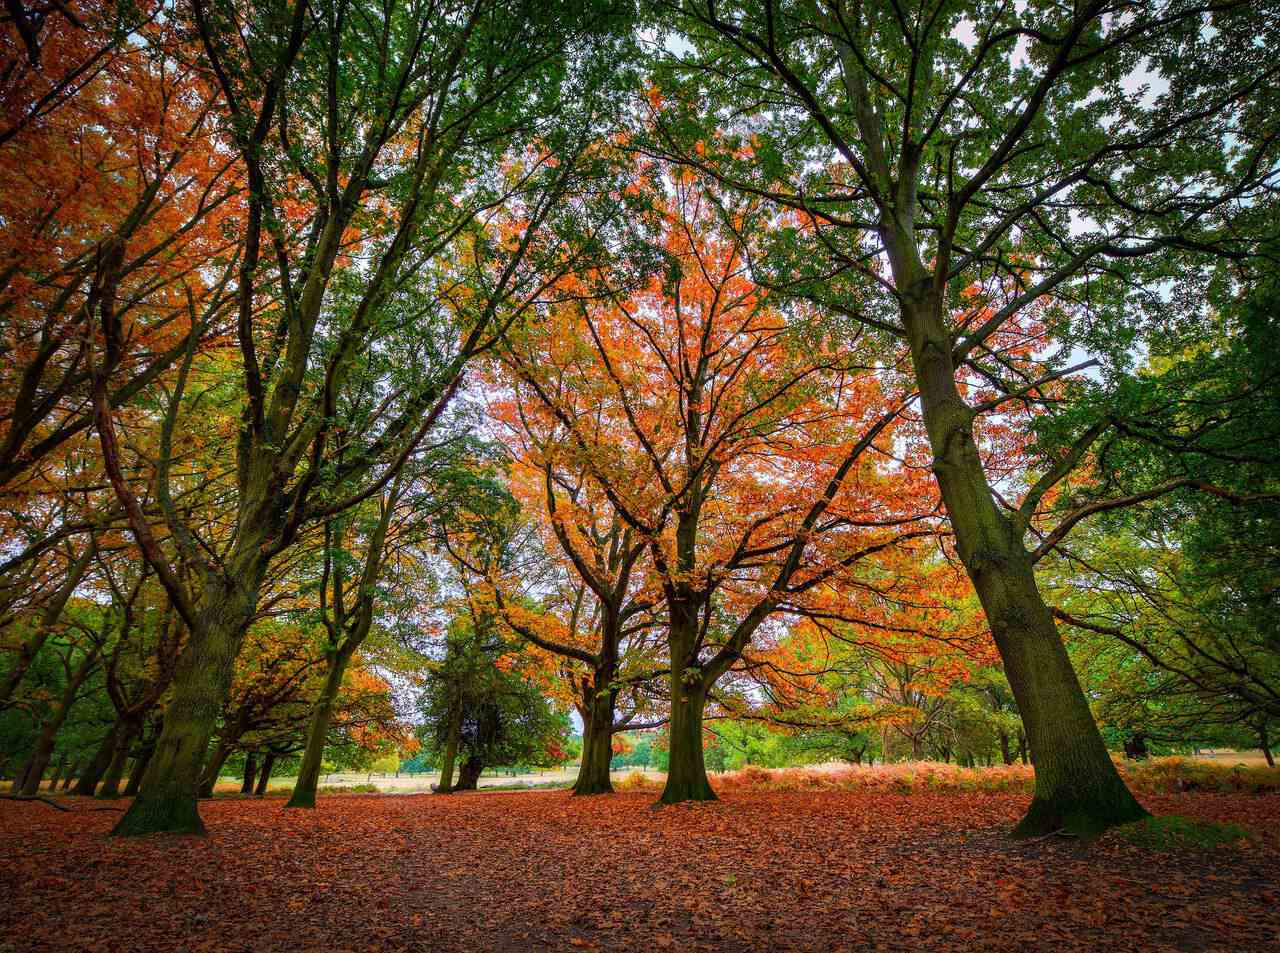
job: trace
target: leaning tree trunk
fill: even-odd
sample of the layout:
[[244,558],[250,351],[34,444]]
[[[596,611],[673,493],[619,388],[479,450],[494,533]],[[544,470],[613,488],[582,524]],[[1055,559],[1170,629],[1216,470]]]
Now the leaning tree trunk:
[[60,757],[48,784],[48,790],[55,791],[59,782],[67,766],[68,757],[64,751]]
[[457,703],[450,715],[450,721],[445,748],[442,756],[440,781],[435,788],[435,793],[448,794],[454,790],[453,781],[454,767],[458,748],[462,717],[461,704]]
[[332,657],[324,686],[313,710],[302,762],[287,808],[314,808],[325,748],[332,717],[333,709],[351,653],[339,649]]
[[[592,688],[591,695],[583,709],[583,744],[580,771],[571,792],[575,795],[613,794],[610,772],[612,757],[612,745],[615,693],[608,690],[597,692]],[[597,677],[595,684],[607,684],[608,680]]]
[[1275,768],[1275,761],[1269,739],[1268,725],[1264,721],[1259,727],[1259,742],[1260,748],[1265,758],[1268,767]]
[[197,792],[198,798],[205,799],[213,797],[217,783],[221,775],[222,770],[232,751],[233,743],[231,739],[225,737],[220,739],[218,743],[204,768]]
[[206,597],[211,599],[201,617],[200,633],[192,632],[188,644],[179,659],[160,738],[142,780],[140,793],[112,832],[112,836],[135,836],[161,832],[205,834],[205,829],[197,808],[197,793],[209,742],[229,690],[234,666],[246,626],[257,603],[256,587],[223,589]]
[[0,684],[0,705],[8,701],[21,683],[58,621],[69,599],[85,574],[95,550],[93,545],[87,545],[84,551],[69,568],[68,574],[41,613],[33,634],[19,645],[17,655]]
[[477,789],[478,781],[485,763],[478,757],[472,754],[461,766],[457,783],[454,787],[454,791],[473,791]]
[[1036,771],[1035,794],[1027,814],[1015,829],[1014,836],[1031,836],[1060,830],[1086,835],[1147,816],[1123,782],[1105,746],[1049,610],[1038,589],[1030,556],[1022,541],[1022,529],[997,509],[973,436],[973,416],[956,387],[951,337],[939,317],[941,309],[930,293],[908,288],[904,308],[924,419],[933,454],[933,466],[960,557],[980,599],[1023,720]]
[[97,749],[93,758],[85,767],[79,776],[73,791],[74,795],[93,797],[102,777],[110,765],[123,730],[123,719],[117,718]]
[[246,756],[244,765],[242,785],[240,793],[244,795],[252,794],[255,783],[256,775],[256,754],[250,751]]
[[36,794],[53,752],[58,733],[70,712],[80,688],[97,666],[96,651],[85,656],[67,683],[61,697],[43,726],[31,756],[27,770],[19,792],[24,795]]
[[140,723],[134,722],[128,724],[124,730],[122,737],[116,748],[108,769],[103,776],[100,789],[96,795],[101,798],[112,799],[119,797],[119,790],[131,749],[140,731]]
[[274,752],[269,752],[264,759],[259,771],[259,776],[253,792],[255,796],[264,796],[267,792],[268,784],[277,756]]
[[136,759],[131,771],[128,782],[124,790],[124,796],[129,797],[135,796],[139,791],[144,774],[156,748],[155,739],[144,744]]

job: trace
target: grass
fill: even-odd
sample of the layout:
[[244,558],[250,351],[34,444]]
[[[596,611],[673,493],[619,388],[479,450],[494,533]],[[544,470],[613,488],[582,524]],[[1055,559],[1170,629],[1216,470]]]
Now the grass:
[[1236,824],[1202,821],[1177,815],[1166,815],[1152,817],[1117,828],[1115,835],[1136,845],[1151,850],[1206,850],[1254,846],[1260,840],[1256,834]]
[[[882,765],[770,769],[754,766],[711,776],[713,788],[723,793],[754,791],[759,792],[848,791],[874,793],[1032,793],[1034,785],[1033,767],[1019,764],[970,769],[938,762],[917,762]],[[1262,794],[1280,792],[1280,768],[1168,757],[1142,762],[1118,762],[1121,773],[1135,794],[1156,794],[1193,792]],[[635,771],[614,784],[616,791],[660,791],[663,782]]]

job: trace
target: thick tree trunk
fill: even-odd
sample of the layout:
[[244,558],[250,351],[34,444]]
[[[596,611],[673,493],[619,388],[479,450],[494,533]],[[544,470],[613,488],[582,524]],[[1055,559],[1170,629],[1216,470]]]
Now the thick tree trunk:
[[246,795],[253,793],[256,777],[257,769],[256,754],[250,751],[246,756],[244,765],[242,785],[240,793]]
[[188,643],[179,660],[160,738],[143,777],[140,793],[112,832],[112,836],[135,836],[161,832],[205,834],[197,806],[197,792],[209,742],[228,693],[233,670],[245,628],[256,605],[256,588],[249,590],[227,590],[208,596],[212,601],[202,615],[201,633],[192,632]]
[[1032,563],[1017,525],[997,509],[973,436],[972,415],[956,388],[951,336],[937,317],[941,307],[925,293],[926,301],[910,297],[920,289],[907,287],[904,310],[926,426],[934,458],[933,465],[960,556],[982,604],[1022,718],[1036,769],[1035,794],[1027,814],[1014,831],[1015,836],[1032,836],[1060,830],[1086,835],[1147,816],[1122,781],[1104,744],[1049,611],[1037,587]]
[[703,715],[706,697],[705,690],[701,685],[692,686],[681,683],[680,674],[673,671],[671,679],[671,708],[668,729],[670,745],[667,781],[660,798],[661,804],[672,804],[687,801],[707,801],[717,799],[707,777],[703,747]]
[[472,755],[461,765],[457,783],[454,787],[454,791],[473,791],[477,789],[478,780],[485,764],[479,757]]
[[316,796],[333,709],[351,653],[340,651],[332,656],[325,683],[313,710],[302,762],[291,797],[286,806],[292,808],[314,808]]
[[268,785],[274,766],[277,756],[273,753],[268,753],[265,758],[260,768],[259,775],[256,785],[253,792],[255,796],[264,796],[267,792]]
[[597,693],[592,690],[593,698],[589,699],[583,717],[584,724],[582,758],[578,777],[572,789],[573,795],[613,794],[610,772],[615,698],[614,692],[607,691]]
[[1013,759],[1010,744],[1010,738],[1007,732],[1000,730],[999,737],[1002,756],[1004,765],[1013,765]]

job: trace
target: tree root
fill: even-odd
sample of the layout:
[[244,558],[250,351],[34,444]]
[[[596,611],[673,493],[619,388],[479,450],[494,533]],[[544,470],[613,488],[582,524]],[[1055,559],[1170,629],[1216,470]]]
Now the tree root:
[[19,801],[34,801],[46,804],[54,809],[65,812],[71,812],[72,809],[57,802],[50,798],[40,795],[0,794],[0,799]]

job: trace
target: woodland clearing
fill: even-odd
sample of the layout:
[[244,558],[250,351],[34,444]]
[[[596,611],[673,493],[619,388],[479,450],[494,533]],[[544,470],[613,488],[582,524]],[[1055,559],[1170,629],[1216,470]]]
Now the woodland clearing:
[[1136,846],[1114,831],[1089,846],[1059,837],[1019,843],[1005,837],[1027,798],[1008,794],[876,794],[825,791],[816,793],[733,793],[720,801],[653,809],[649,793],[575,799],[563,792],[479,793],[453,797],[353,795],[324,796],[315,811],[285,811],[279,799],[216,799],[203,803],[209,838],[154,837],[116,841],[105,836],[119,814],[71,799],[68,813],[37,803],[0,802],[0,889],[8,900],[0,914],[0,950],[116,950],[126,944],[132,951],[654,949],[710,950],[967,949],[1261,950],[1275,948],[1280,929],[1280,893],[1274,875],[1280,857],[1280,795],[1150,795],[1143,800],[1155,813],[1237,823],[1259,835],[1256,841],[1209,850],[1153,850]]

